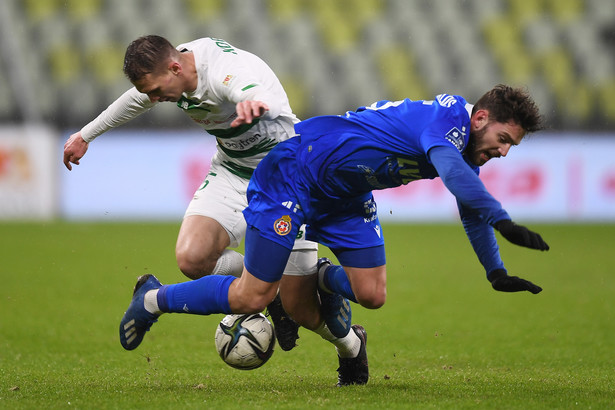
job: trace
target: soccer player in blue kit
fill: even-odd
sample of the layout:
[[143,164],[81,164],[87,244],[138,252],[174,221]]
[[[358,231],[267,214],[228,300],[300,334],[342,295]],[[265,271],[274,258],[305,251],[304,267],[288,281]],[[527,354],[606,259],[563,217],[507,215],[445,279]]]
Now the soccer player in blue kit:
[[[528,291],[535,294],[543,289],[529,281],[508,274],[500,257],[494,229],[513,244],[544,251],[550,248],[539,234],[514,223],[498,201],[491,196],[478,177],[479,168],[492,158],[506,156],[511,147],[519,145],[525,135],[541,129],[541,119],[538,108],[526,90],[499,85],[483,95],[474,106],[459,96],[440,94],[433,100],[382,101],[339,116],[321,116],[306,120],[294,126],[298,136],[280,143],[259,164],[251,180],[247,194],[250,205],[243,212],[248,226],[245,244],[244,270],[240,278],[210,276],[190,282],[161,286],[153,276],[137,288],[122,323],[135,320],[140,339],[162,312],[187,312],[196,314],[260,312],[273,299],[300,225],[307,224],[307,237],[330,248],[342,266],[321,259],[319,264],[318,291],[337,293],[367,308],[376,309],[386,302],[386,264],[384,240],[372,191],[396,187],[416,180],[440,177],[447,188],[456,198],[463,226],[494,290],[507,292]],[[357,358],[340,359],[340,384],[367,384],[366,332],[359,326],[352,326],[362,342]]]

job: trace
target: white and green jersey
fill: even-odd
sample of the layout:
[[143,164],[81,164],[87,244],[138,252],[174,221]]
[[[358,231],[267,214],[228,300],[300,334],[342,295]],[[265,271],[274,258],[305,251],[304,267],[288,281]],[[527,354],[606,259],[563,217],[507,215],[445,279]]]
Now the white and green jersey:
[[[180,45],[176,48],[183,52],[193,52],[198,79],[197,89],[190,93],[184,93],[177,103],[178,107],[210,134],[216,137],[218,150],[213,159],[237,175],[248,179],[261,159],[278,143],[294,136],[294,124],[299,121],[292,112],[284,89],[274,73],[263,60],[248,52],[235,48],[224,40],[212,38],[204,38]],[[81,132],[83,139],[88,142],[105,132],[132,119],[153,107],[157,103],[152,103],[146,94],[141,93],[133,87],[122,95],[95,119],[84,127]],[[231,129],[230,124],[236,117],[235,106],[239,102],[249,100],[262,101],[268,105],[269,111],[262,117],[248,124]]]

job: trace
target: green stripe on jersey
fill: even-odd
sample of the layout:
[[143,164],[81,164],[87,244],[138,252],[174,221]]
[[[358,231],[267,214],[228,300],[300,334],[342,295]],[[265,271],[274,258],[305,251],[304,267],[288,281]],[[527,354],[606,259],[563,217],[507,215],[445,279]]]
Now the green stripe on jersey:
[[252,88],[257,86],[259,84],[251,84],[241,89],[241,91],[245,91]]
[[232,173],[242,178],[249,180],[251,177],[254,171],[254,169],[247,167],[242,166],[226,161],[221,164],[228,170]]
[[227,139],[236,137],[242,134],[250,129],[258,123],[261,119],[254,119],[251,124],[243,124],[239,126],[234,128],[222,129],[215,129],[207,130],[208,133],[218,138],[223,139]]

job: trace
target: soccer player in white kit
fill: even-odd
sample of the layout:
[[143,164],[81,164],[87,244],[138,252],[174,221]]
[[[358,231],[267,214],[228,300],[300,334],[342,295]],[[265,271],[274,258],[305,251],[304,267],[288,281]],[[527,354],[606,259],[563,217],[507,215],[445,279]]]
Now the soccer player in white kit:
[[[174,47],[164,38],[157,36],[144,36],[130,44],[126,52],[124,71],[135,87],[128,90],[96,118],[68,139],[64,147],[64,164],[70,170],[85,154],[91,141],[105,132],[129,121],[152,108],[159,102],[174,102],[194,121],[217,139],[217,151],[212,159],[209,173],[187,208],[177,240],[176,255],[178,266],[187,277],[194,279],[211,274],[240,276],[243,268],[243,256],[230,248],[238,247],[245,234],[246,226],[242,212],[247,205],[246,191],[250,176],[257,165],[274,146],[294,135],[294,124],[299,121],[291,109],[285,91],[273,71],[257,56],[234,47],[222,39],[203,38]],[[336,345],[340,357],[352,357],[360,348],[360,340],[350,329],[350,304],[338,294],[333,301],[319,301],[314,278],[317,272],[317,244],[301,237],[297,240],[280,286],[284,307],[299,324],[316,332]],[[288,350],[295,346],[297,335],[296,325],[285,314],[277,298],[269,307],[281,348]],[[277,334],[285,328],[286,335]]]

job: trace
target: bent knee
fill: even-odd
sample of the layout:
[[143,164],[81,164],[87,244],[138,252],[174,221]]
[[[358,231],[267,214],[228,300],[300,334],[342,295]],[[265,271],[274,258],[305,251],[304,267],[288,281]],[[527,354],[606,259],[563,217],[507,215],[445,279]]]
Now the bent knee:
[[178,258],[177,262],[180,270],[187,278],[194,280],[210,274],[211,270],[206,269],[202,264],[197,263],[183,259]]
[[357,302],[363,307],[370,309],[377,309],[381,307],[385,304],[386,300],[386,292],[382,292],[378,293],[372,293],[368,295],[357,295]]
[[210,255],[197,255],[196,253],[188,251],[176,251],[176,257],[178,266],[181,272],[187,277],[194,280],[202,277],[211,274],[216,264],[217,260],[208,256]]

